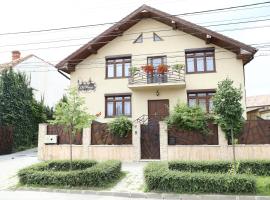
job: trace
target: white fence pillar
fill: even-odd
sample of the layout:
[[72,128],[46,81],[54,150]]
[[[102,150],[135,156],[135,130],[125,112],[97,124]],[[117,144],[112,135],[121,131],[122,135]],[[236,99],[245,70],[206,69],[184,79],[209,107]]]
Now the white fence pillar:
[[159,123],[160,131],[160,160],[167,160],[168,158],[168,134],[167,125],[164,121],[160,121]]
[[45,145],[45,137],[47,134],[47,124],[39,124],[38,139],[38,159],[40,160],[44,160],[44,156],[45,152],[44,153]]
[[141,133],[140,124],[138,122],[133,125],[132,141],[134,150],[134,161],[139,161],[141,158],[141,144],[140,146],[141,140],[140,142],[141,137]]
[[227,140],[225,136],[225,134],[222,130],[220,126],[218,126],[218,144],[221,146],[228,146],[228,144]]
[[82,139],[83,151],[83,158],[85,159],[89,159],[89,145],[91,145],[91,126],[87,128],[84,128],[83,131]]

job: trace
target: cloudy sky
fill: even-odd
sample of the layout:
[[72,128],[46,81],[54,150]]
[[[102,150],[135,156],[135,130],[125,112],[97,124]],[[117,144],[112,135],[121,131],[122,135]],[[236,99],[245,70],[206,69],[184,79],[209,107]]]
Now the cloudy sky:
[[[264,0],[206,0],[202,1],[198,0],[105,0],[48,0],[44,1],[30,0],[1,0],[0,5],[1,9],[0,16],[0,63],[11,61],[11,50],[20,50],[23,56],[30,54],[34,54],[54,64],[58,62],[87,42],[99,33],[109,27],[108,25],[55,31],[26,34],[5,34],[7,33],[75,26],[113,22],[119,20],[143,4],[148,5],[172,14],[178,14],[227,7],[264,2]],[[201,25],[231,37],[247,44],[251,44],[259,49],[254,60],[245,66],[247,96],[265,94],[270,94],[270,67],[269,63],[270,59],[270,4],[265,4],[256,6],[204,14],[179,16],[185,19]]]

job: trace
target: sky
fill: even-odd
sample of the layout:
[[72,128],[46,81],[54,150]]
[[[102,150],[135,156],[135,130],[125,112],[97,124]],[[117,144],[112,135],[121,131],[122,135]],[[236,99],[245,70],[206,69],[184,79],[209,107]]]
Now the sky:
[[[103,23],[118,21],[143,4],[146,4],[171,14],[177,14],[249,4],[267,1],[265,0],[170,0],[82,0],[49,0],[43,1],[39,0],[1,0],[0,5],[1,9],[0,16],[0,63],[11,61],[11,50],[20,50],[23,56],[30,54],[34,54],[49,62],[55,64],[62,60],[81,46],[109,27],[109,25],[103,26],[98,26],[76,29],[26,34],[7,35],[3,33],[19,32],[24,31],[47,29]],[[245,43],[255,45],[259,50],[252,61],[245,66],[246,92],[247,96],[270,94],[270,34],[270,14],[270,4],[266,4],[249,8],[203,14],[179,16],[184,19],[198,24]],[[258,21],[240,24],[232,24],[232,23],[244,21],[254,21]],[[230,23],[229,25],[221,25],[219,24]],[[210,26],[208,25],[218,24],[218,26]]]

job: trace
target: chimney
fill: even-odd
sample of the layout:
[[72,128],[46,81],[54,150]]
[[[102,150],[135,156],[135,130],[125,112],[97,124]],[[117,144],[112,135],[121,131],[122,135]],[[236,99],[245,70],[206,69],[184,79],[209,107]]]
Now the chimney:
[[20,51],[16,50],[12,51],[12,61],[16,61],[14,60],[20,59],[20,55],[21,55]]

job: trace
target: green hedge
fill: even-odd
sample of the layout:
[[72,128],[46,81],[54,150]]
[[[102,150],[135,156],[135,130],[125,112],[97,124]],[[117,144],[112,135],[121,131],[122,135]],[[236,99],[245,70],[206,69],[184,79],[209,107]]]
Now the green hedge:
[[234,194],[245,193],[254,194],[256,191],[256,179],[254,176],[242,175],[216,174],[197,172],[196,173],[171,170],[169,170],[167,163],[162,163],[151,163],[147,165],[144,171],[144,175],[147,188],[150,190],[155,190],[165,192],[190,193],[221,193]]
[[[169,169],[174,170],[182,171],[197,172],[221,173],[227,173],[231,168],[232,161],[172,161],[170,162],[169,163]],[[262,176],[269,176],[270,174],[270,160],[241,160],[243,161],[239,161],[239,164],[238,173],[243,174],[250,174]]]
[[60,186],[66,186],[73,187],[77,186],[92,187],[98,187],[105,186],[119,178],[121,174],[121,161],[107,161],[98,163],[95,161],[73,161],[73,170],[68,172],[69,166],[69,160],[63,161],[54,161],[37,164],[31,166],[20,170],[18,174],[20,183],[24,185],[30,185],[47,186],[51,185]]

